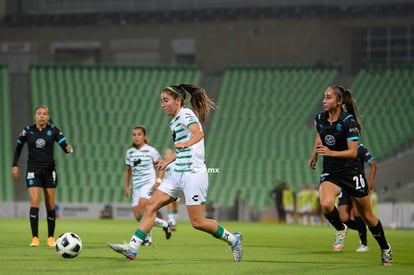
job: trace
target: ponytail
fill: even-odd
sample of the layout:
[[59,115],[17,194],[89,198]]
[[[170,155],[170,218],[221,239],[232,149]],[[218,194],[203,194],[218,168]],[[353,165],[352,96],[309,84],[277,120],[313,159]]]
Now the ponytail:
[[361,133],[362,129],[362,127],[359,121],[358,114],[359,116],[358,108],[357,104],[350,91],[350,90],[338,85],[339,86],[332,86],[332,87],[336,92],[339,99],[340,97],[343,101],[343,107],[344,105],[346,111],[354,116],[357,124],[358,129]]
[[216,109],[217,107],[214,101],[208,97],[206,93],[204,88],[191,84],[182,84],[169,86],[164,90],[171,92],[169,93],[175,98],[181,98],[182,107],[186,103],[187,93],[191,96],[190,103],[192,108],[199,118],[202,123],[204,122],[212,110]]

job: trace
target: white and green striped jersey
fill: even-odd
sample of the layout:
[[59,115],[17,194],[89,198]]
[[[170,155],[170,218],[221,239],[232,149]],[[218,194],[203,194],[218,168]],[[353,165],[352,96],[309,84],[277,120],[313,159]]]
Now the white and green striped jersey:
[[[203,171],[205,170],[204,149],[204,138],[198,142],[189,147],[184,149],[176,150],[176,158],[174,171],[179,172],[192,172]],[[197,117],[191,109],[187,108],[182,108],[178,113],[175,118],[171,120],[170,124],[170,128],[173,139],[175,144],[179,142],[185,142],[189,140],[192,136],[189,126],[193,124],[198,124],[202,132],[202,127]]]
[[132,168],[132,185],[134,190],[139,188],[146,184],[154,184],[156,179],[156,175],[154,165],[155,162],[161,159],[159,152],[150,145],[146,144],[139,149],[135,147],[129,148],[126,153],[125,164]]

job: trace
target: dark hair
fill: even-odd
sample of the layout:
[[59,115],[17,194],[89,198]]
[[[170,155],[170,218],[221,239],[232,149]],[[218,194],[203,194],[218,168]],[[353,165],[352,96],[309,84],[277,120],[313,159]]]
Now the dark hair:
[[181,98],[181,107],[186,103],[187,96],[187,92],[191,97],[190,101],[192,109],[195,111],[201,122],[204,122],[212,110],[216,109],[217,107],[214,101],[208,97],[204,88],[191,84],[182,84],[178,85],[170,85],[163,90],[169,92],[172,97],[176,99],[177,98]]
[[345,107],[345,111],[353,115],[355,118],[357,125],[359,131],[361,132],[362,128],[361,124],[360,124],[358,116],[359,114],[357,104],[351,93],[349,89],[345,89],[344,87],[339,85],[331,86],[331,88],[334,90],[337,95],[337,97],[343,100],[343,106]]
[[[143,126],[136,126],[131,130],[140,129],[141,129],[143,133],[145,138],[144,139],[144,143],[149,144],[149,137],[147,135],[147,131],[145,127]],[[132,147],[135,147],[135,145],[133,142]]]

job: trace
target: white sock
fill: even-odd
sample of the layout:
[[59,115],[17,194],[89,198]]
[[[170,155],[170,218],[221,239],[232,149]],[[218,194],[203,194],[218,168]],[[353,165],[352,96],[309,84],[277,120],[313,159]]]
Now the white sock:
[[128,245],[131,250],[137,250],[142,243],[143,241],[137,237],[138,236],[133,235],[130,240],[129,245]]
[[155,218],[155,221],[154,226],[157,227],[168,227],[168,222],[164,220],[159,218]]

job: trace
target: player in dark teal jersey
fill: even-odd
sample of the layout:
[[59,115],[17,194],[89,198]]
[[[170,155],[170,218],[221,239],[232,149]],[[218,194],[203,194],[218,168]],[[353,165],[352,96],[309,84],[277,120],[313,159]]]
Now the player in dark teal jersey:
[[341,222],[337,208],[335,206],[335,198],[343,190],[353,197],[359,212],[367,224],[373,236],[377,241],[381,249],[382,255],[382,265],[392,265],[392,254],[391,247],[386,239],[381,222],[374,214],[372,210],[368,193],[368,188],[363,171],[357,157],[359,134],[361,127],[357,118],[357,110],[356,103],[350,91],[340,86],[331,86],[326,89],[322,103],[325,111],[316,115],[315,120],[315,124],[317,131],[313,153],[309,161],[309,165],[313,170],[316,165],[318,155],[323,156],[323,169],[320,179],[319,193],[322,211],[327,220],[334,226],[337,231],[335,240],[333,246],[334,251],[341,251],[344,245],[344,239],[348,230],[347,226]]
[[54,149],[54,143],[57,142],[65,153],[69,153],[73,152],[72,146],[67,144],[65,137],[59,128],[49,123],[50,119],[48,108],[45,106],[40,106],[35,109],[35,124],[24,128],[19,136],[15,150],[12,168],[12,177],[16,180],[19,175],[18,161],[24,144],[27,143],[28,147],[28,154],[26,178],[26,183],[29,194],[30,202],[30,221],[32,233],[32,241],[30,246],[36,247],[40,245],[38,233],[38,215],[40,206],[41,194],[42,188],[44,193],[46,210],[47,210],[48,238],[47,242],[49,246],[54,247],[55,245],[54,235],[55,225],[55,194],[58,181],[57,175],[55,170]]

